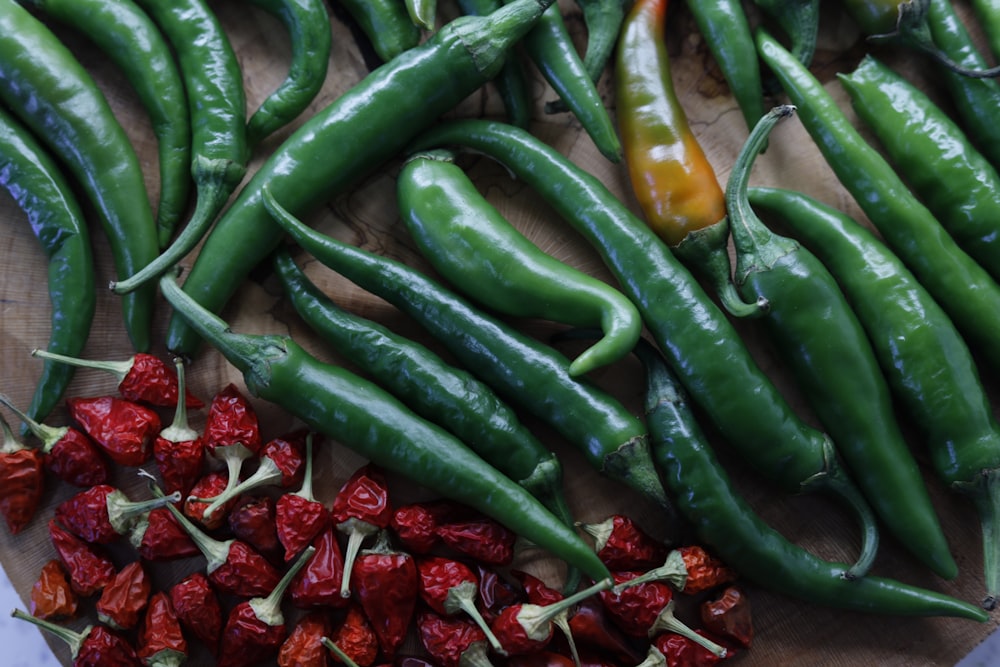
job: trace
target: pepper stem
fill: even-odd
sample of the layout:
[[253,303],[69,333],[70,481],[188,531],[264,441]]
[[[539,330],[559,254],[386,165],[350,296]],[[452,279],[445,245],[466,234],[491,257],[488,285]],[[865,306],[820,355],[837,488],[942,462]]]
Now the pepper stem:
[[[184,442],[195,440],[199,435],[197,431],[189,426],[187,415],[187,401],[182,398],[177,401],[173,422],[158,434],[163,438],[172,442]],[[174,361],[178,382],[178,397],[186,397],[186,385],[184,360],[179,357],[175,357]]]
[[303,480],[301,487],[295,494],[309,501],[316,501],[313,491],[313,432],[308,432],[306,436],[305,445],[305,466]]
[[345,550],[344,559],[344,566],[340,590],[342,597],[347,598],[351,596],[350,585],[350,580],[353,569],[354,562],[365,538],[378,532],[379,528],[375,525],[352,517],[338,524],[337,528],[348,535],[348,543]]
[[271,592],[266,597],[250,599],[249,604],[258,619],[270,626],[284,625],[284,618],[281,607],[284,594],[294,578],[312,557],[316,549],[311,544],[303,551],[292,565],[286,571]]
[[[229,480],[225,489],[215,496],[208,498],[189,496],[187,500],[210,503],[204,508],[202,516],[206,519],[210,519],[213,514],[228,501],[247,491],[260,487],[278,483],[282,478],[282,472],[271,458],[265,456],[255,471],[246,479],[239,481],[239,476],[242,465],[242,460],[235,457],[224,457],[229,468]],[[235,466],[235,478],[232,471]]]
[[321,642],[329,651],[333,653],[336,658],[342,662],[348,667],[358,667],[357,663],[352,659],[338,646],[328,637],[325,636],[321,638]]
[[524,604],[517,615],[517,620],[530,638],[544,639],[549,633],[549,624],[553,619],[579,602],[602,591],[612,588],[614,582],[610,579],[603,579],[577,592],[549,605]]
[[[235,540],[220,541],[213,538],[199,528],[173,504],[169,503],[165,506],[174,516],[207,560],[206,571],[210,573],[227,562],[230,546]],[[140,470],[140,474],[150,478],[149,487],[154,496],[159,497],[166,496],[149,474]]]
[[447,613],[465,612],[482,630],[493,649],[499,653],[503,654],[503,646],[480,613],[476,605],[476,599],[478,587],[474,581],[463,581],[449,589],[444,602],[444,608]]
[[984,472],[973,484],[959,485],[959,489],[970,495],[979,515],[982,531],[984,574],[986,594],[980,606],[989,611],[998,607],[1000,590],[1000,516],[1000,469],[993,469]]
[[669,667],[665,656],[656,646],[651,644],[648,649],[646,657],[635,667]]
[[31,615],[19,609],[13,609],[11,613],[12,617],[29,622],[37,626],[67,643],[70,648],[71,656],[75,659],[79,653],[83,643],[89,634],[93,626],[91,625],[86,626],[82,631],[76,632],[70,629]]
[[119,383],[126,377],[135,363],[135,357],[122,361],[89,360],[73,357],[36,348],[31,351],[31,356],[58,361],[69,365],[106,371],[115,376]]
[[108,494],[106,501],[107,511],[110,523],[117,533],[123,535],[131,531],[138,519],[150,511],[171,503],[175,503],[181,500],[180,492],[175,492],[169,495],[138,501],[132,501],[120,490],[116,490]]
[[718,657],[725,658],[728,652],[726,648],[707,638],[695,632],[688,626],[674,616],[675,600],[671,599],[658,616],[649,631],[650,638],[663,631],[669,631],[687,638],[697,643],[711,652]]
[[667,556],[664,564],[648,571],[638,576],[615,585],[612,590],[617,594],[623,590],[632,586],[653,581],[666,581],[677,590],[683,590],[687,580],[688,572],[681,552],[673,549]]
[[11,454],[26,449],[25,444],[15,436],[9,424],[4,417],[0,414],[0,428],[3,438],[0,448],[0,453],[7,454]]
[[59,427],[55,427],[39,423],[35,420],[12,404],[8,396],[0,393],[0,402],[9,409],[16,414],[21,421],[26,424],[30,432],[42,442],[42,451],[47,453],[69,430],[68,426]]

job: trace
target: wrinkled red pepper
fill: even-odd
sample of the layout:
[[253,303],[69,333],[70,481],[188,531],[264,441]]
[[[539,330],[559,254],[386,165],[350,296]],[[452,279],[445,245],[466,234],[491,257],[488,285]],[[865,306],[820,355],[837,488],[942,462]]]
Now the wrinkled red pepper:
[[[577,662],[571,657],[552,651],[545,650],[524,654],[512,656],[507,660],[507,667],[577,667]],[[580,663],[580,667],[583,667],[583,663]]]
[[439,543],[437,531],[439,525],[447,521],[464,518],[466,513],[458,504],[448,500],[435,500],[411,503],[397,507],[393,512],[390,525],[401,546],[411,554],[420,555],[430,553]]
[[313,549],[307,548],[284,574],[266,597],[257,597],[239,602],[229,613],[223,632],[220,644],[218,662],[218,667],[247,667],[276,656],[287,637],[288,631],[282,609],[282,601],[286,590],[295,576],[313,554]]
[[141,519],[152,510],[179,500],[179,494],[140,501],[132,501],[120,490],[108,484],[101,484],[79,492],[61,503],[55,509],[54,518],[68,530],[85,541],[96,544],[109,544],[128,534]]
[[151,596],[148,607],[138,634],[137,647],[137,655],[145,667],[178,667],[188,660],[188,645],[183,633],[180,622],[169,595],[166,591],[158,591]]
[[337,529],[348,536],[348,542],[344,554],[344,570],[340,593],[346,597],[350,595],[350,580],[354,560],[366,537],[376,534],[380,530],[388,527],[393,515],[384,473],[374,464],[367,464],[356,470],[340,489],[334,499],[331,511],[331,517]]
[[234,384],[230,383],[214,396],[210,405],[203,434],[203,439],[208,457],[226,467],[228,479],[233,487],[240,481],[243,464],[246,459],[258,456],[263,445],[258,417],[253,406]]
[[328,636],[332,633],[333,625],[329,614],[325,611],[316,610],[303,615],[295,624],[280,648],[277,660],[278,667],[329,667],[328,650],[322,643],[322,638]]
[[478,592],[478,606],[483,617],[488,623],[494,619],[497,613],[507,606],[524,600],[524,591],[504,577],[493,567],[477,564],[476,569],[479,581]]
[[700,546],[690,545],[676,549],[681,555],[688,573],[686,582],[682,589],[684,593],[694,594],[737,580],[737,574],[720,560],[710,554]]
[[477,607],[477,600],[479,583],[477,574],[468,566],[460,561],[450,558],[432,555],[419,558],[417,563],[420,585],[420,597],[432,610],[441,615],[466,614],[481,627],[494,650],[501,650],[501,646],[491,629],[491,625],[485,621]]
[[144,567],[136,560],[123,567],[102,591],[95,607],[100,622],[116,630],[131,630],[137,626],[152,594],[152,583]]
[[648,660],[649,664],[662,665],[666,667],[712,667],[724,659],[690,638],[670,632],[665,632],[654,637],[651,646]]
[[375,663],[379,650],[377,638],[364,613],[358,604],[352,603],[348,608],[345,616],[341,623],[335,627],[333,634],[322,639],[324,646],[332,653],[334,658],[342,662],[344,656],[360,667],[369,667]]
[[749,648],[753,638],[753,627],[750,602],[744,590],[736,586],[728,586],[716,600],[704,600],[700,606],[700,613],[702,621],[706,629],[719,636],[734,641],[744,648]]
[[172,586],[169,590],[171,603],[183,629],[191,633],[214,653],[217,649],[223,625],[222,607],[216,590],[206,576],[199,572],[194,572]]
[[341,586],[344,563],[342,554],[336,536],[335,528],[329,526],[314,539],[313,546],[316,550],[312,558],[298,575],[292,585],[289,593],[294,605],[300,608],[307,609],[317,607],[346,607],[351,599],[341,595]]
[[473,519],[443,523],[439,525],[437,530],[440,540],[447,546],[457,552],[480,563],[501,566],[509,565],[514,559],[517,534],[490,517],[480,516]]
[[[205,446],[200,433],[189,425],[187,414],[188,405],[182,402],[177,405],[172,423],[160,431],[153,443],[153,459],[160,473],[163,488],[166,493],[179,492],[186,498],[195,483],[203,473],[205,462]],[[182,362],[178,361],[177,366],[178,387],[184,387],[184,375]]]
[[381,531],[375,544],[370,549],[362,550],[356,559],[351,580],[353,593],[364,611],[376,635],[383,654],[388,659],[393,659],[406,638],[419,596],[419,578],[416,563],[411,555],[391,548],[388,531]]
[[33,584],[30,595],[30,604],[29,608],[31,615],[41,619],[55,621],[71,619],[77,615],[79,604],[78,596],[71,587],[66,570],[58,559],[51,559],[41,568],[38,579]]
[[0,447],[0,513],[4,518],[10,533],[15,536],[32,520],[36,513],[45,487],[44,456],[40,450],[28,448],[15,436],[6,420],[0,416],[0,429],[2,429],[3,441]]
[[223,504],[215,511],[210,513],[205,511],[213,503],[215,498],[224,493],[228,488],[232,488],[229,482],[228,471],[224,470],[219,470],[206,473],[199,478],[192,487],[183,504],[183,514],[196,524],[210,531],[218,530],[226,523],[228,513],[239,497],[232,497],[228,502]]
[[315,498],[313,491],[313,433],[308,433],[305,440],[305,464],[301,477],[301,486],[297,492],[281,494],[276,503],[275,518],[278,537],[285,551],[285,562],[291,561],[306,547],[331,523],[331,512],[326,506]]
[[247,543],[263,555],[274,561],[280,561],[283,549],[278,538],[275,517],[275,503],[272,497],[267,495],[254,496],[247,494],[238,498],[233,507],[227,514],[227,524],[233,536]]
[[613,514],[601,522],[580,524],[581,528],[595,539],[595,549],[599,557],[611,571],[619,570],[638,571],[650,569],[663,563],[669,550],[666,545],[654,538],[627,515]]
[[136,523],[129,534],[129,541],[136,550],[140,558],[148,562],[164,562],[197,556],[200,552],[198,547],[169,510],[163,506],[152,510]]
[[122,635],[102,625],[89,625],[79,632],[75,632],[65,627],[31,616],[16,608],[12,613],[13,617],[33,623],[54,636],[64,641],[69,645],[74,667],[140,667],[140,663],[134,649]]
[[462,667],[478,665],[489,665],[488,652],[489,645],[486,635],[480,626],[467,617],[457,616],[445,616],[429,611],[422,611],[417,616],[417,630],[421,643],[427,652],[439,667]]
[[118,465],[133,467],[141,466],[150,459],[152,444],[162,427],[161,419],[156,411],[139,403],[111,396],[90,397],[72,397],[66,400],[70,415],[87,435]]
[[643,658],[637,642],[624,634],[608,617],[603,604],[599,598],[589,598],[580,602],[572,612],[569,619],[569,624],[571,632],[581,650],[589,648],[608,656],[617,663],[629,665],[637,664]]
[[117,571],[112,559],[99,547],[83,541],[61,526],[54,520],[50,520],[48,526],[50,540],[67,572],[73,591],[83,598],[96,594],[112,581]]

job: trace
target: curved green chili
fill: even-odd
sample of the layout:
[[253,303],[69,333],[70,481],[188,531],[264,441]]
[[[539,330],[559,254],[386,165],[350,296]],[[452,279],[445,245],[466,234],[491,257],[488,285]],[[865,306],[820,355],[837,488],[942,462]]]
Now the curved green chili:
[[990,50],[995,57],[1000,57],[1000,6],[992,0],[971,0],[971,4],[974,12],[979,21],[989,45]]
[[159,247],[166,247],[186,209],[190,186],[190,128],[185,90],[171,50],[158,29],[145,12],[130,0],[18,0],[21,4],[39,9],[47,16],[82,32],[102,50],[125,75],[147,113],[156,139],[159,158],[160,189],[156,218]]
[[984,269],[962,251],[925,206],[918,201],[881,154],[867,143],[815,76],[794,59],[783,46],[761,29],[758,33],[758,44],[762,56],[780,81],[791,102],[796,105],[799,117],[836,175],[886,241],[947,311],[974,351],[996,367],[1000,367],[1000,287]]
[[849,95],[854,109],[876,136],[894,166],[960,246],[982,265],[996,279],[1000,280],[1000,175],[995,167],[973,147],[960,127],[926,94],[899,74],[871,56],[866,56],[850,74],[839,74],[839,79]]
[[754,4],[761,8],[784,32],[790,41],[790,50],[796,58],[806,66],[810,66],[815,50],[820,18],[819,0],[754,0]]
[[865,524],[866,551],[874,547],[875,532],[870,509],[835,457],[830,437],[810,427],[794,412],[772,381],[763,373],[730,321],[654,232],[597,179],[550,146],[524,130],[489,120],[465,120],[440,123],[419,137],[410,150],[439,146],[461,146],[489,156],[530,186],[598,251],[623,290],[639,308],[647,327],[690,392],[718,428],[753,468],[788,492],[826,491],[847,502]]
[[820,258],[835,276],[867,332],[890,386],[906,415],[913,419],[926,445],[937,474],[950,488],[971,496],[982,523],[985,579],[987,594],[983,607],[992,608],[1000,591],[1000,486],[993,481],[1000,473],[1000,429],[969,348],[944,311],[903,264],[873,233],[844,213],[800,193],[770,188],[751,188],[749,195],[751,204],[770,221],[788,229]]
[[628,354],[640,336],[643,325],[636,307],[617,289],[546,254],[508,222],[478,190],[462,169],[452,161],[452,155],[443,150],[413,154],[405,163],[397,178],[397,195],[402,218],[421,252],[439,274],[467,296],[496,312],[517,317],[537,317],[575,326],[601,326],[604,337],[575,358],[568,368],[570,376],[583,375],[600,366],[615,362]]
[[827,562],[794,544],[764,522],[738,493],[710,447],[687,402],[687,397],[661,356],[651,346],[641,345],[635,348],[647,371],[646,418],[650,428],[654,453],[665,480],[677,501],[679,509],[693,525],[699,538],[741,576],[766,589],[815,604],[867,613],[909,616],[952,616],[983,622],[990,618],[984,610],[948,595],[905,584],[896,580],[871,575],[851,580],[844,576],[849,568],[847,564]]
[[330,345],[426,419],[445,427],[506,476],[523,486],[569,526],[574,523],[562,489],[562,465],[521,422],[513,410],[488,387],[469,373],[447,363],[427,347],[340,308],[300,270],[287,250],[280,250],[273,261],[287,297],[304,321]]
[[420,28],[411,20],[402,0],[337,0],[348,12],[369,40],[374,51],[383,62],[388,62],[400,54],[417,46],[420,41]]
[[324,84],[328,68],[332,44],[330,18],[323,0],[250,0],[255,4],[274,16],[283,23],[290,37],[291,59],[288,75],[278,88],[269,94],[247,121],[246,138],[249,150],[253,150],[262,140],[289,123],[302,113],[315,98]]
[[118,294],[126,294],[144,285],[153,285],[152,281],[182,259],[200,241],[246,173],[249,151],[246,138],[246,99],[241,70],[232,46],[217,17],[203,0],[176,0],[168,3],[157,0],[136,0],[150,15],[163,32],[177,55],[180,71],[186,87],[192,126],[192,159],[190,167],[195,186],[195,210],[173,242],[144,270],[128,279],[112,283],[111,289]]
[[631,0],[576,0],[582,12],[587,33],[587,38],[583,61],[584,66],[593,81],[598,82],[608,62],[612,56],[621,30],[622,23]]
[[436,26],[437,0],[404,0],[404,4],[412,22],[420,28],[425,30],[432,31]]
[[[24,212],[48,260],[48,292],[51,310],[48,351],[72,356],[80,354],[86,343],[93,319],[96,302],[95,273],[89,233],[83,213],[70,185],[53,159],[22,124],[0,107],[0,183]],[[62,399],[74,374],[74,369],[52,361],[45,361],[26,415],[37,421],[43,421]]]
[[667,510],[671,509],[649,457],[645,425],[613,396],[587,381],[571,377],[568,372],[569,361],[557,351],[476,308],[457,295],[409,266],[339,241],[311,229],[292,216],[265,189],[265,203],[279,224],[295,241],[320,262],[414,318],[460,362],[506,400],[546,422],[584,455],[592,467],[610,478],[621,481]]
[[[266,183],[277,199],[286,202],[293,214],[302,216],[365,177],[400,151],[411,138],[496,75],[508,51],[525,33],[552,0],[518,0],[485,17],[457,17],[437,31],[421,45],[407,51],[377,69],[298,128],[261,166],[208,236],[184,284],[185,291],[210,310],[218,311],[239,287],[249,272],[281,242],[282,231],[263,206],[262,189]],[[167,348],[183,356],[191,356],[200,340],[182,318],[172,318],[167,333]]]
[[793,372],[799,388],[831,437],[873,510],[899,542],[938,575],[950,579],[957,576],[957,569],[917,464],[897,422],[889,388],[864,329],[832,275],[814,255],[792,239],[772,233],[751,210],[746,194],[751,166],[777,121],[794,113],[792,106],[777,107],[760,119],[736,160],[725,192],[736,255],[735,283],[747,300],[766,298],[769,305],[761,320],[777,350]]
[[[97,212],[111,248],[117,276],[125,279],[139,272],[157,256],[156,226],[138,158],[127,135],[95,82],[72,54],[46,26],[13,0],[1,0],[0,5],[0,98],[21,122],[30,128],[56,158],[60,158],[81,186]],[[156,285],[149,285],[120,300],[126,328],[135,351],[149,350]]]
[[577,533],[546,509],[522,487],[504,476],[447,431],[417,416],[383,389],[341,368],[318,361],[287,336],[240,334],[231,331],[226,323],[200,306],[180,289],[171,274],[165,274],[160,281],[161,292],[178,313],[189,321],[243,376],[250,393],[285,409],[313,429],[346,446],[381,467],[407,477],[439,495],[467,504],[500,522],[514,532],[598,581],[611,576],[592,548]]
[[758,58],[754,48],[752,32],[740,0],[687,0],[686,4],[729,86],[744,117],[747,127],[751,128],[765,112],[763,84]]

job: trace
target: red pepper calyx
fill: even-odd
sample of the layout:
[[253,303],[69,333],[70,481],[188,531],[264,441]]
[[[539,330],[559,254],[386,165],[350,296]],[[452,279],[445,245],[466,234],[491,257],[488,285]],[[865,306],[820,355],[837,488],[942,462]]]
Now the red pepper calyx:
[[309,545],[300,555],[293,564],[283,575],[275,587],[268,596],[261,598],[252,598],[248,603],[253,610],[257,618],[269,626],[282,626],[285,622],[281,607],[282,602],[285,591],[291,583],[295,576],[315,553],[315,547]]
[[726,657],[728,649],[695,632],[675,617],[674,610],[676,603],[672,598],[657,617],[648,633],[651,638],[662,632],[667,631],[681,635],[699,644],[720,658]]
[[70,649],[71,657],[76,658],[79,653],[84,642],[94,626],[88,625],[78,632],[51,622],[33,616],[19,609],[15,609],[11,611],[11,616],[18,619],[28,621],[67,643]]
[[622,590],[632,586],[653,581],[666,581],[677,590],[683,590],[687,581],[688,571],[682,553],[677,550],[672,550],[667,556],[664,564],[629,580],[618,583],[612,589],[613,593],[620,594]]

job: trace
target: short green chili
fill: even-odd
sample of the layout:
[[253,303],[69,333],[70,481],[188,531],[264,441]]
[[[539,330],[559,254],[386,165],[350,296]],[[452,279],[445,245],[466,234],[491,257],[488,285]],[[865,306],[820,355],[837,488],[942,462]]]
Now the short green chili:
[[400,54],[418,45],[420,41],[420,28],[412,22],[402,0],[335,0],[348,12],[368,39],[377,56],[384,62],[388,62]]
[[200,241],[246,173],[249,151],[246,139],[246,99],[241,70],[233,48],[217,17],[203,0],[178,0],[168,3],[157,0],[136,0],[150,15],[163,32],[177,55],[180,72],[186,86],[192,130],[192,159],[190,167],[195,186],[195,209],[171,244],[142,271],[128,279],[112,283],[111,289],[118,294],[126,294],[146,284],[153,286],[155,279],[182,259]]
[[791,542],[764,522],[738,493],[714,454],[692,412],[686,395],[662,358],[651,346],[639,345],[635,351],[645,365],[647,374],[646,413],[656,460],[680,510],[693,525],[699,538],[740,575],[765,589],[824,606],[874,614],[913,616],[952,616],[982,622],[990,618],[984,610],[948,595],[905,584],[896,580],[871,575],[851,580],[844,576],[850,567],[846,564],[827,562]]
[[[156,258],[158,251],[156,227],[140,164],[129,138],[97,85],[75,57],[44,24],[13,0],[1,0],[0,5],[0,98],[20,121],[30,128],[52,154],[61,159],[95,208],[111,248],[117,276],[123,280],[136,274]],[[136,352],[149,350],[156,285],[149,285],[120,300],[126,329]]]
[[366,290],[388,301],[418,322],[461,363],[507,401],[542,420],[578,449],[594,469],[627,485],[668,511],[672,511],[649,457],[645,425],[616,398],[594,384],[568,375],[569,362],[562,354],[475,307],[456,294],[407,265],[339,241],[310,228],[292,216],[265,190],[265,203],[279,225],[312,256]]
[[373,322],[342,309],[305,275],[287,250],[279,250],[274,259],[274,265],[288,300],[310,328],[322,336],[323,340],[426,419],[445,427],[506,476],[523,486],[568,525],[572,525],[572,516],[562,490],[562,467],[560,462],[521,422],[514,411],[486,385],[467,372],[446,362],[429,348]]
[[288,75],[278,88],[271,92],[252,114],[247,122],[246,137],[248,147],[251,151],[263,140],[298,117],[317,96],[325,81],[332,45],[330,18],[323,0],[250,0],[255,4],[274,16],[285,26],[290,38],[291,58]]
[[726,201],[736,253],[735,284],[747,301],[765,298],[770,306],[759,321],[797,380],[797,385],[828,432],[875,513],[899,542],[934,572],[951,580],[958,572],[918,466],[898,424],[890,391],[866,333],[830,272],[809,250],[790,238],[772,233],[758,218],[748,203],[746,190],[752,165],[775,123],[795,112],[792,106],[775,107],[759,121],[736,159],[726,189]]
[[839,210],[800,193],[772,188],[751,188],[749,195],[751,204],[771,222],[789,230],[821,259],[837,280],[867,332],[890,386],[904,413],[914,420],[938,476],[951,488],[972,498],[982,523],[986,596],[984,607],[993,608],[1000,589],[1000,486],[993,481],[1000,473],[1000,429],[969,348],[944,311],[904,265],[870,230]]
[[402,219],[421,252],[439,274],[458,290],[478,303],[504,315],[543,318],[564,324],[583,327],[600,326],[605,336],[579,355],[569,366],[570,376],[583,375],[598,367],[615,362],[628,354],[641,334],[643,324],[637,309],[623,294],[612,286],[572,267],[544,252],[507,221],[495,207],[480,193],[461,167],[455,164],[451,152],[429,151],[414,154],[405,163],[397,178],[397,195]]
[[153,132],[156,137],[159,160],[160,190],[156,216],[158,241],[161,248],[167,246],[186,209],[190,188],[190,127],[185,90],[172,52],[155,24],[132,0],[18,0],[22,5],[34,7],[45,15],[85,34],[123,73],[148,114]]
[[831,438],[806,424],[791,408],[772,381],[762,371],[730,321],[691,274],[681,265],[666,244],[597,178],[530,133],[506,124],[487,120],[459,120],[440,123],[416,139],[410,150],[439,146],[460,146],[494,158],[515,176],[529,185],[598,251],[622,289],[638,307],[648,329],[695,400],[751,466],[787,492],[826,491],[845,501],[862,522],[866,552],[874,548],[877,532],[871,510],[834,455]]
[[[74,356],[81,353],[87,341],[96,307],[95,271],[88,228],[82,210],[70,185],[53,159],[22,124],[0,107],[0,186],[4,187],[23,211],[48,260],[48,291],[51,313],[48,351]],[[74,369],[46,360],[26,415],[37,421],[43,421],[60,402],[74,374]]]
[[765,31],[761,28],[758,33],[758,46],[764,60],[775,74],[792,102],[797,107],[799,117],[834,172],[890,246],[947,311],[974,351],[995,367],[1000,366],[1000,287],[985,270],[961,250],[931,213],[906,186],[881,154],[868,144],[818,80]]
[[391,395],[370,382],[342,368],[318,361],[288,336],[241,334],[231,331],[226,323],[200,306],[179,288],[172,274],[165,274],[160,281],[161,292],[179,314],[187,319],[243,376],[250,393],[288,411],[312,428],[347,447],[386,470],[395,472],[442,496],[468,505],[499,521],[509,529],[598,581],[611,575],[592,549],[577,533],[546,509],[522,487],[504,476],[447,431],[417,416]]
[[[185,291],[210,310],[218,311],[239,287],[249,272],[281,242],[282,231],[263,206],[262,190],[264,184],[297,215],[303,215],[353,185],[400,152],[410,139],[497,74],[509,49],[526,33],[552,0],[518,0],[485,17],[462,16],[451,21],[423,42],[370,73],[367,77],[306,121],[266,160],[209,234],[184,284]],[[167,348],[183,356],[192,355],[199,339],[182,318],[173,318],[167,332]]]

